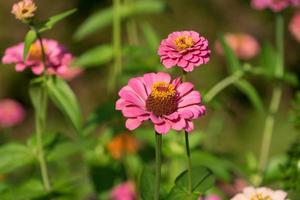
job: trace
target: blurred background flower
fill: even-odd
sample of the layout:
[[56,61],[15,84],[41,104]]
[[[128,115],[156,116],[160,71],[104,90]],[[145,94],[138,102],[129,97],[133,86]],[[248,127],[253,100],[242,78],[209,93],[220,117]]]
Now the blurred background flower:
[[25,117],[25,111],[22,105],[16,101],[12,99],[1,99],[0,102],[0,127],[5,128],[13,127],[14,126],[18,125],[23,122],[23,121]]

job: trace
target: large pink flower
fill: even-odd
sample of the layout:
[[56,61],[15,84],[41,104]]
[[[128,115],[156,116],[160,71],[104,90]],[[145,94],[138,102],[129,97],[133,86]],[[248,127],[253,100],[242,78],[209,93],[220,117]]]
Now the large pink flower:
[[201,105],[201,96],[199,92],[194,90],[193,84],[189,82],[182,83],[179,77],[178,79],[172,80],[169,74],[160,72],[158,73],[148,73],[143,76],[130,79],[127,86],[123,87],[119,92],[120,99],[116,103],[116,110],[122,110],[123,115],[128,118],[126,122],[126,126],[129,130],[133,130],[140,126],[145,120],[151,120],[157,133],[163,134],[167,133],[170,129],[192,131],[194,127],[192,120],[196,119],[205,114],[205,106]]
[[15,100],[9,99],[3,99],[1,100],[0,101],[0,127],[6,128],[14,126],[20,124],[24,119],[25,115],[25,111],[20,103],[16,102]]
[[206,63],[209,61],[211,52],[208,47],[208,40],[201,36],[197,32],[191,31],[184,31],[180,32],[175,32],[171,33],[168,37],[161,42],[158,52],[161,61],[166,68],[170,68],[176,66],[176,65],[180,67],[184,70],[188,72],[192,71],[194,68]]
[[[74,58],[72,54],[67,51],[64,46],[60,45],[57,41],[48,39],[43,39],[43,43],[45,50],[46,57],[47,73],[51,74],[55,74],[62,77],[67,79],[72,78],[80,74],[81,70],[77,68],[71,68],[70,66]],[[37,41],[31,46],[26,62],[23,61],[23,55],[24,43],[21,43],[6,49],[5,53],[1,61],[5,64],[16,64],[16,71],[19,72],[23,71],[27,68],[30,68],[35,75],[41,75],[44,70],[44,66],[42,62],[42,50],[39,42]]]
[[[225,34],[224,38],[227,43],[231,48],[238,58],[245,59],[245,60],[250,59],[254,57],[259,53],[260,49],[260,47],[256,39],[252,36],[248,34],[244,33],[228,33],[226,34]],[[219,42],[216,42],[215,47],[217,53],[221,55],[223,54],[223,50]]]
[[243,191],[243,192],[236,195],[230,200],[246,200],[250,199],[257,200],[263,199],[278,200],[287,200],[287,193],[281,190],[277,190],[275,191],[269,188],[261,187],[260,188],[246,187]]
[[290,6],[298,6],[300,4],[300,0],[252,0],[252,6],[253,8],[261,10],[262,9],[269,8],[275,12],[278,12]]
[[221,200],[221,198],[217,195],[210,195],[204,198],[200,197],[199,196],[198,200]]
[[293,17],[290,23],[289,24],[289,30],[294,37],[299,43],[300,41],[300,12],[297,12]]
[[112,191],[110,196],[110,200],[134,200],[136,199],[136,195],[134,183],[130,182],[125,182],[115,187]]

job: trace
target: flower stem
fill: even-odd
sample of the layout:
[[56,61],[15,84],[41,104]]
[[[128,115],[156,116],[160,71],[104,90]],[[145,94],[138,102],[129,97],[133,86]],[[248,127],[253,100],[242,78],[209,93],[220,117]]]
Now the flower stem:
[[[138,45],[139,41],[138,35],[137,24],[134,18],[129,18],[127,21],[126,25],[128,38],[129,44],[134,45]],[[125,0],[125,4],[131,9],[134,6],[135,2],[134,0]]]
[[155,200],[159,200],[160,192],[160,187],[161,171],[161,151],[162,139],[162,135],[156,132],[155,134],[156,140],[156,166],[155,171],[156,169],[155,184]]
[[234,83],[240,79],[245,74],[244,70],[239,70],[237,71],[231,75],[227,77],[218,83],[211,89],[207,92],[204,98],[204,102],[209,102],[223,90],[230,85]]
[[191,195],[192,191],[192,165],[190,152],[189,141],[189,134],[186,130],[185,133],[185,138],[186,152],[188,160],[188,186],[189,192]]
[[113,18],[113,50],[114,60],[114,64],[111,75],[110,74],[110,79],[108,87],[109,92],[113,92],[116,88],[119,76],[122,70],[122,52],[121,47],[122,49],[121,42],[121,8],[120,10],[121,5],[121,1],[119,0],[113,0],[113,9],[114,13]]
[[44,66],[43,75],[43,82],[42,86],[41,95],[39,99],[40,101],[40,110],[36,112],[35,122],[36,124],[36,134],[38,150],[38,157],[40,168],[43,183],[44,187],[47,192],[51,190],[51,188],[48,171],[43,147],[43,139],[42,134],[45,133],[47,107],[48,97],[46,83],[47,85],[47,68],[46,55],[45,48],[43,44],[43,41],[39,33],[36,29],[32,29],[36,31],[37,36],[42,52],[42,62]]
[[[259,173],[262,174],[266,166],[268,160],[271,143],[274,130],[275,120],[275,115],[278,111],[280,104],[282,96],[282,86],[277,84],[274,88],[272,94],[271,102],[269,108],[269,112],[266,118],[263,134],[259,163]],[[275,70],[275,76],[278,78],[282,78],[282,77],[284,73],[284,22],[282,17],[279,13],[276,17],[276,44],[278,53],[277,62]]]

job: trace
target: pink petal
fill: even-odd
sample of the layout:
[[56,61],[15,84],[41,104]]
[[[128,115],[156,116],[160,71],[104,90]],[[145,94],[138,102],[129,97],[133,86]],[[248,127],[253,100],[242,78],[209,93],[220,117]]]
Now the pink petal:
[[138,78],[133,78],[129,80],[128,85],[135,91],[137,95],[141,97],[145,102],[148,96],[147,93],[145,86],[142,81]]
[[141,121],[140,121],[137,119],[133,118],[133,119],[131,118],[126,120],[126,124],[125,125],[127,129],[132,130],[136,129],[137,128],[141,125]]
[[158,117],[152,113],[151,112],[150,117],[151,121],[155,124],[160,124],[165,122],[159,117]]
[[125,107],[124,109],[123,107],[122,114],[126,117],[136,117],[142,115],[147,114],[147,111],[144,110],[138,107]]
[[194,129],[194,125],[192,121],[187,121],[187,123],[185,129],[187,132],[190,132]]
[[154,128],[155,126],[155,131],[160,134],[164,134],[168,133],[168,132],[170,129],[171,128],[170,124],[169,124],[166,122],[162,123],[164,124],[155,124]]
[[181,83],[177,88],[177,92],[178,92],[180,97],[182,97],[188,93],[193,90],[194,86],[192,83],[188,82],[183,82],[185,83]]
[[195,104],[199,104],[201,102],[201,98],[200,93],[196,91],[193,91],[191,92],[182,98],[181,99],[179,102],[178,107],[180,108],[190,105]]

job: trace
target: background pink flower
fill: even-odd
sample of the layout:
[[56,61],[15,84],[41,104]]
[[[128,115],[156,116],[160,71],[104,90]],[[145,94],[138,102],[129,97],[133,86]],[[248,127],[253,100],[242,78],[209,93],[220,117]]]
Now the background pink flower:
[[134,200],[136,199],[136,195],[134,183],[132,182],[125,182],[127,183],[123,183],[115,187],[112,191],[110,196],[110,200]]
[[299,43],[300,41],[300,12],[297,12],[293,17],[289,24],[289,30],[294,37]]
[[251,187],[248,187],[244,188],[243,192],[236,195],[230,200],[236,200],[255,199],[263,199],[280,200],[287,200],[287,193],[281,190],[275,190],[275,191],[269,188],[263,187],[257,188]]
[[[228,33],[224,35],[224,38],[228,45],[229,45],[236,55],[238,57],[241,59],[250,59],[256,56],[259,52],[260,51],[260,47],[258,43],[254,37],[248,34],[242,33]],[[221,55],[223,55],[223,50],[219,42],[217,41],[215,45],[216,52]]]
[[143,76],[130,79],[127,86],[123,87],[119,92],[120,99],[116,103],[116,109],[121,110],[123,115],[128,118],[126,122],[126,126],[129,130],[133,130],[140,126],[144,121],[149,120],[153,122],[156,132],[163,134],[167,133],[171,128],[175,130],[185,130],[189,132],[193,130],[194,126],[192,120],[196,119],[205,114],[205,107],[201,103],[201,96],[199,92],[195,91],[192,83],[186,82],[182,83],[179,78],[172,80],[169,74],[160,72],[158,73],[148,73]]
[[176,65],[180,67],[184,70],[188,72],[192,71],[196,67],[205,64],[209,61],[211,52],[208,47],[208,40],[201,36],[195,31],[184,31],[180,32],[174,32],[168,35],[167,39],[162,40],[158,52],[161,61],[166,68],[170,68],[176,66]]
[[[74,58],[72,54],[67,51],[64,47],[54,40],[47,39],[43,39],[43,44],[45,49],[46,57],[47,73],[51,74],[55,74],[62,77],[72,78],[80,74],[81,70],[77,68],[76,69],[70,68],[70,66]],[[23,63],[23,56],[24,42],[6,49],[5,53],[1,61],[5,64],[16,64],[16,72],[23,72],[26,68],[30,68],[35,75],[40,75],[44,72],[44,67],[42,61],[42,50],[40,45],[37,40],[31,47],[28,56],[27,60]]]
[[198,200],[221,200],[221,198],[217,195],[210,195],[204,198],[200,197],[199,196]]
[[0,101],[0,127],[5,128],[11,127],[19,124],[24,120],[25,116],[25,111],[20,103],[16,102],[15,100],[9,99],[3,99],[1,100]]
[[253,8],[261,10],[262,9],[269,8],[275,12],[278,12],[290,6],[298,6],[300,4],[300,0],[252,0],[252,2],[251,3]]

